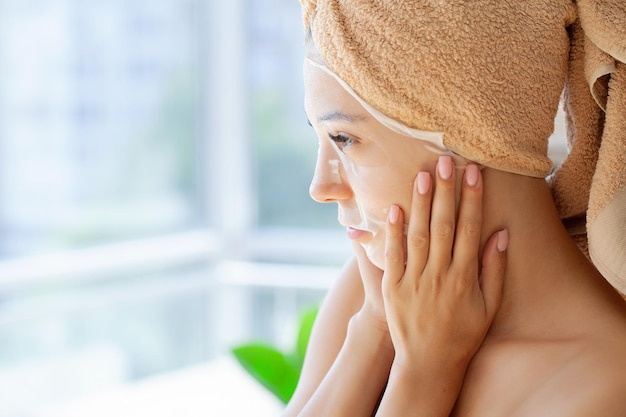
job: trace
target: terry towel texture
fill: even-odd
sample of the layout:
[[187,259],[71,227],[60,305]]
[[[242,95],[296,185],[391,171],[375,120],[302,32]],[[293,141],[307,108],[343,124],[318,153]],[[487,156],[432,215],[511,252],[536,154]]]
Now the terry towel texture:
[[[329,69],[340,77],[366,102],[384,114],[411,128],[444,133],[443,144],[455,153],[486,166],[523,175],[548,178],[559,210],[564,219],[586,218],[587,239],[578,239],[602,274],[618,291],[626,292],[626,0],[484,0],[464,1],[430,0],[301,0],[305,27]],[[561,97],[565,106],[570,150],[567,160],[553,172],[553,164],[547,156],[547,145]]]

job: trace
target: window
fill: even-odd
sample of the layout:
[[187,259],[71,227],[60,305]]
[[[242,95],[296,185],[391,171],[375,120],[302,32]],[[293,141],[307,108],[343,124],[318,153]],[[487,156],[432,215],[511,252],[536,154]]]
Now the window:
[[1,4],[2,14],[0,48],[3,64],[0,70],[2,87],[0,135],[1,156],[0,209],[0,256],[6,258],[155,235],[198,227],[203,217],[199,194],[197,149],[200,145],[200,65],[198,53],[200,41],[196,1],[124,2],[90,2],[47,0],[22,2],[5,0]]
[[67,401],[137,380],[205,362],[227,353],[229,345],[255,338],[286,345],[296,312],[304,306],[318,303],[339,266],[347,256],[347,244],[336,224],[336,207],[314,203],[307,194],[318,143],[304,116],[301,79],[302,37],[299,3],[285,0],[215,2],[198,0],[115,1],[41,0],[0,0],[0,269],[0,405],[1,415],[30,414],[49,404]]

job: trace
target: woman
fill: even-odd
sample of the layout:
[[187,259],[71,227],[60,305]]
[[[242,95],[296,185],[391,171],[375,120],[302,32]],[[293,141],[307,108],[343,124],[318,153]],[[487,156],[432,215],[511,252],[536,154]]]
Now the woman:
[[[626,303],[604,278],[623,279],[619,268],[602,276],[576,244],[560,220],[565,211],[557,189],[563,177],[556,175],[548,186],[545,145],[566,75],[572,107],[581,106],[573,99],[580,69],[571,63],[580,47],[579,9],[568,1],[435,3],[423,1],[381,2],[303,2],[308,53],[304,63],[305,111],[319,139],[318,159],[310,193],[317,201],[338,203],[340,221],[353,241],[355,258],[349,261],[326,298],[315,325],[298,388],[285,411],[285,416],[406,416],[623,415],[626,411]],[[511,56],[520,57],[524,67],[511,72]],[[516,38],[515,25],[537,30]],[[546,66],[541,83],[527,78]],[[605,130],[617,105],[608,103]],[[612,76],[619,81],[624,68],[620,60]],[[575,108],[569,117],[579,117]]]

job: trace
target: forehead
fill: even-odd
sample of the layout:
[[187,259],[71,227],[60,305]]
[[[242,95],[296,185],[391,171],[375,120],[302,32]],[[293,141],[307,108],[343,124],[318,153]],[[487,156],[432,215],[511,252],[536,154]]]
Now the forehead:
[[359,102],[349,93],[331,76],[324,71],[314,65],[308,60],[305,60],[303,69],[305,110],[311,122],[317,122],[331,114],[346,116],[350,114],[353,118],[366,119],[369,117],[367,112]]

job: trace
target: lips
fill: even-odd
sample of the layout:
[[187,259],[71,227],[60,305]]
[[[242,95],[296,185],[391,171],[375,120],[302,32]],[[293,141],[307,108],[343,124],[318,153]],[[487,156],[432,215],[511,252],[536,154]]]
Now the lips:
[[359,229],[358,229],[348,226],[346,229],[349,239],[354,240],[358,240],[362,238],[368,234],[369,232]]

